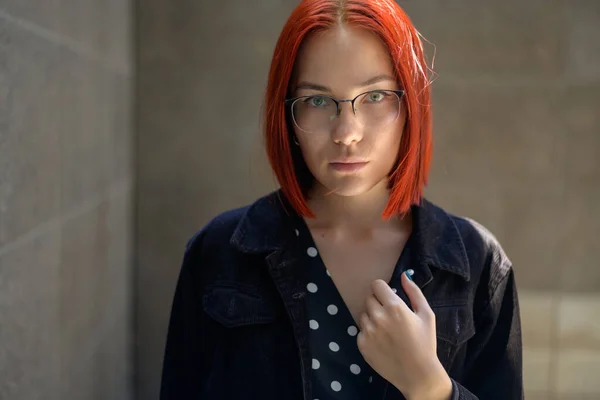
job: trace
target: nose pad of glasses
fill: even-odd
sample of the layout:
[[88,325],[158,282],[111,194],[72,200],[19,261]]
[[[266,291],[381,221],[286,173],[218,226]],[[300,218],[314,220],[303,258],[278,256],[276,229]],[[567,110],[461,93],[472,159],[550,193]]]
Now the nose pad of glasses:
[[341,112],[341,104],[338,103],[337,105],[335,114],[329,116],[329,119],[331,123],[334,119],[335,119],[340,116]]
[[345,103],[349,103],[349,104],[354,115],[355,116],[357,115],[355,107],[353,102],[349,101],[341,101],[339,102],[337,107],[336,114],[330,116],[330,122],[341,115],[342,109],[342,104]]

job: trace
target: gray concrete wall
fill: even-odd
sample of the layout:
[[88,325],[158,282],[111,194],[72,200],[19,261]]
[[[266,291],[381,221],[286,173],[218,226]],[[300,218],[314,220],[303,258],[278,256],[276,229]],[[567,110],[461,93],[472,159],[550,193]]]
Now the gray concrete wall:
[[259,116],[263,91],[272,50],[279,31],[295,2],[280,2],[268,1],[250,2],[238,0],[221,2],[148,0],[138,3],[138,130],[136,154],[138,168],[136,245],[137,273],[136,283],[137,375],[137,399],[155,399],[158,392],[166,328],[175,282],[186,241],[194,232],[218,212],[246,203],[276,186],[267,168],[259,135]]
[[132,149],[131,86],[133,71],[131,52],[131,2],[123,0],[1,0],[0,5],[0,398],[13,400],[54,399],[127,399],[132,397],[132,260]]
[[[434,85],[435,157],[428,196],[453,212],[477,218],[496,233],[514,262],[522,299],[525,346],[525,378],[529,398],[550,399],[597,398],[600,394],[597,372],[600,368],[600,327],[588,318],[600,312],[600,267],[594,247],[600,236],[600,39],[600,3],[596,0],[516,0],[494,1],[468,0],[401,1],[423,34],[437,46],[436,70],[439,76]],[[271,53],[280,28],[297,1],[259,1],[233,0],[222,2],[149,0],[138,3],[139,105],[137,215],[137,286],[138,399],[155,398],[158,390],[167,319],[185,240],[216,213],[251,201],[276,185],[268,172],[260,145],[258,118]]]

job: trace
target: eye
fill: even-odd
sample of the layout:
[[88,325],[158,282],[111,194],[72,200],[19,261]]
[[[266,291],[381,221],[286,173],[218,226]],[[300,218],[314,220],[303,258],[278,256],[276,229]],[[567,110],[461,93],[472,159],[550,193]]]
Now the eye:
[[308,104],[310,106],[317,108],[323,108],[329,105],[329,100],[327,97],[319,96],[311,96],[313,97],[308,97],[304,102]]
[[367,101],[373,103],[381,102],[385,98],[387,94],[384,92],[369,92],[367,96]]

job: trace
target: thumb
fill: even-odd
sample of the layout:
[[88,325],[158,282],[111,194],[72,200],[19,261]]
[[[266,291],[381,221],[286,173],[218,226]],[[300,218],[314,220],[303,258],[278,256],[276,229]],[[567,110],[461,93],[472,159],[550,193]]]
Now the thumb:
[[413,310],[416,314],[421,315],[430,311],[431,311],[430,307],[424,295],[419,287],[415,283],[412,279],[414,272],[411,268],[402,274],[401,282],[404,290],[408,297],[410,301]]

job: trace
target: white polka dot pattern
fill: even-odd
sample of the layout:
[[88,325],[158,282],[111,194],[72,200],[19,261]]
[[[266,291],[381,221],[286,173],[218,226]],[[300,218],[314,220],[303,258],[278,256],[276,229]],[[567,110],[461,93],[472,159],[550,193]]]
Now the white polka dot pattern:
[[337,381],[333,381],[331,384],[331,388],[336,392],[339,392],[342,388],[341,383]]
[[[357,326],[333,282],[329,271],[322,263],[316,246],[310,240],[311,234],[301,226],[295,233],[304,249],[307,274],[304,283],[308,292],[307,296],[309,331],[309,341],[312,358],[312,375],[315,380],[313,387],[315,400],[331,397],[335,397],[337,392],[345,398],[371,398],[376,395],[381,388],[372,384],[374,371],[365,361],[357,347],[356,337],[359,333]],[[398,290],[393,288],[395,294]]]
[[316,370],[320,368],[320,362],[316,359],[312,359],[312,369]]

